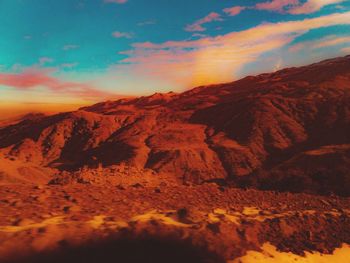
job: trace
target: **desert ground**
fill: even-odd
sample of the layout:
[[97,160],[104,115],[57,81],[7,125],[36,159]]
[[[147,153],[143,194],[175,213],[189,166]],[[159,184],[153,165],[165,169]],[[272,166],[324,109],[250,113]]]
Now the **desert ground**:
[[350,56],[320,62],[304,67],[286,69],[272,73],[248,77],[231,83],[200,87],[180,94],[170,93],[104,102],[74,111],[51,115],[41,114],[30,114],[4,122],[0,127],[0,262],[223,262],[348,262],[350,254]]

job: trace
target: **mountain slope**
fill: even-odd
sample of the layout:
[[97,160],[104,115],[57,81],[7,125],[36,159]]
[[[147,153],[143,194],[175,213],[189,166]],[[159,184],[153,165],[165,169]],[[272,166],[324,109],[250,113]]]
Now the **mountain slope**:
[[[231,83],[196,88],[181,94],[170,93],[106,102],[83,108],[78,111],[23,121],[17,124],[0,128],[0,147],[3,154],[41,165],[67,170],[77,170],[85,166],[93,167],[125,164],[142,169],[148,168],[160,173],[171,173],[180,182],[200,183],[207,181],[226,179],[239,185],[242,181],[261,186],[259,178],[264,178],[264,182],[274,174],[268,171],[284,167],[282,171],[297,167],[304,176],[308,176],[309,172],[305,172],[305,161],[300,161],[307,151],[322,149],[322,147],[333,147],[337,157],[342,159],[345,153],[336,146],[350,144],[350,56],[328,60],[303,67],[286,69],[273,73],[250,77]],[[279,178],[278,183],[269,185],[279,189],[283,184],[283,173]],[[319,191],[319,188],[310,187],[301,190]],[[347,172],[350,177],[348,168],[344,168]],[[317,169],[311,166],[307,169]],[[329,171],[329,177],[334,175]]]

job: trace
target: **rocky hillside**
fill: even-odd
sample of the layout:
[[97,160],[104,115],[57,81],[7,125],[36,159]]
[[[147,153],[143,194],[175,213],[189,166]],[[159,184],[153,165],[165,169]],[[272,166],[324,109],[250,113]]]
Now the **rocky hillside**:
[[[339,186],[349,182],[350,112],[350,56],[328,60],[303,67],[285,69],[274,73],[252,76],[230,83],[196,88],[180,94],[170,93],[101,103],[72,112],[27,119],[16,124],[0,128],[0,150],[6,156],[45,166],[53,167],[63,170],[78,170],[83,167],[106,167],[123,164],[142,169],[150,169],[156,172],[171,174],[180,182],[201,183],[207,181],[226,181],[238,185],[245,184],[268,188],[288,190],[349,194],[349,190],[340,189]],[[335,163],[342,173],[333,171]],[[316,179],[321,171],[322,180]],[[297,183],[291,184],[291,177]],[[304,187],[299,186],[304,182]]]

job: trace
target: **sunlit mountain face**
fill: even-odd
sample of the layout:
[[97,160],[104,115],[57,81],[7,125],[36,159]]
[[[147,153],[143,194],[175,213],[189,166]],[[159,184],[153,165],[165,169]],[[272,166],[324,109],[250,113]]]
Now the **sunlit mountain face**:
[[99,263],[103,262],[148,263],[164,262],[171,263],[280,263],[346,263],[350,255],[350,0],[39,0],[0,0],[0,263]]
[[350,52],[350,2],[346,0],[291,0],[255,1],[251,0],[223,1],[204,0],[192,1],[183,0],[173,1],[145,0],[37,0],[33,1],[17,0],[1,0],[0,5],[0,108],[2,115],[8,108],[15,114],[14,108],[29,104],[29,110],[42,111],[42,104],[52,104],[49,108],[60,108],[56,104],[70,105],[70,109],[93,102],[128,96],[148,95],[155,92],[182,91],[196,86],[233,81],[247,75],[273,71],[286,67],[303,65],[329,58],[344,55]]

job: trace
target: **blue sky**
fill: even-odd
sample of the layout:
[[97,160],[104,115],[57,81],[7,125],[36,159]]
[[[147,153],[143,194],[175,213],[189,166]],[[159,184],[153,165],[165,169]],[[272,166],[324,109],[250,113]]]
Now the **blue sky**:
[[199,85],[231,81],[247,75],[276,70],[284,67],[301,65],[332,57],[350,54],[350,0],[267,0],[263,1],[235,0],[73,0],[0,0],[0,103],[86,103],[126,95],[144,95],[159,91],[181,91]]

